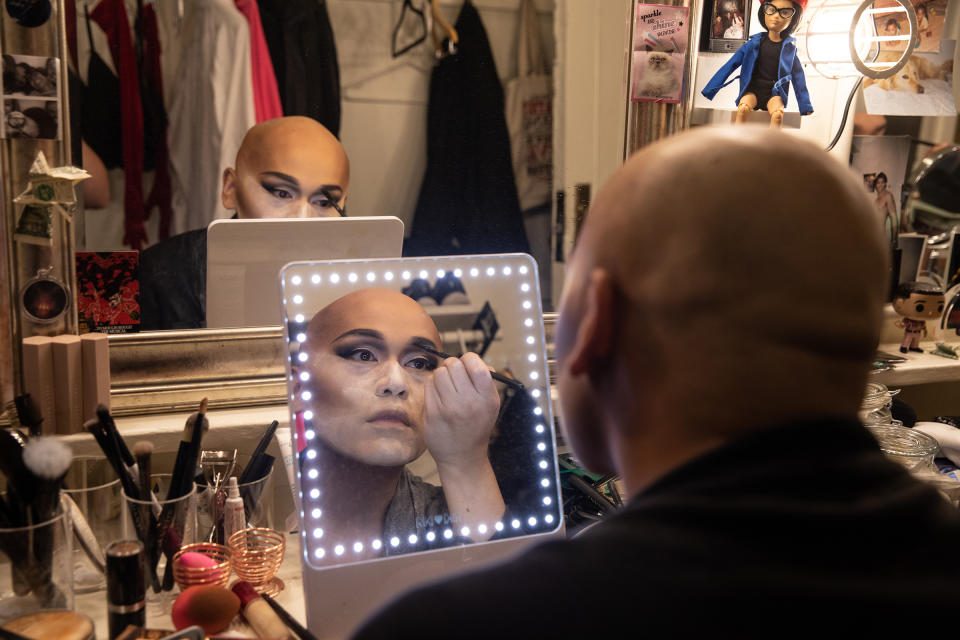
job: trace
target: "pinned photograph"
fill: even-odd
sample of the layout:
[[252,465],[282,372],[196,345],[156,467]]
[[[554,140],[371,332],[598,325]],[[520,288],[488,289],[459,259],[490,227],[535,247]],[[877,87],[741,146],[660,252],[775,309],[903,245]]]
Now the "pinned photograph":
[[901,227],[900,204],[902,200],[902,189],[905,178],[910,147],[910,139],[906,136],[853,136],[850,164],[857,175],[862,176],[865,188],[870,195],[888,238],[892,243]]
[[22,96],[49,98],[56,99],[58,95],[59,58],[39,56],[3,54],[3,72],[2,87],[4,96]]
[[2,138],[59,139],[60,133],[59,100],[39,100],[19,98],[10,98],[5,96],[3,100],[4,116],[2,122]]
[[634,30],[631,84],[631,100],[635,102],[644,101],[672,103],[679,103],[681,97],[685,50],[688,36],[688,8],[662,5],[640,4],[637,8]]
[[[914,50],[918,52],[940,52],[941,41],[948,4],[946,0],[911,0],[917,19],[917,43]],[[895,0],[876,0],[873,5],[877,11],[873,16],[877,34],[883,36],[900,37],[896,40],[890,40],[883,42],[880,50],[902,52],[909,45],[909,21],[904,9]]]
[[[943,41],[940,53],[913,53],[903,68],[891,77],[877,80],[866,78],[863,84],[863,94],[867,112],[871,114],[921,116],[955,116],[957,112],[953,89],[953,55],[956,41]],[[892,62],[900,58],[901,52],[881,52],[877,60]]]

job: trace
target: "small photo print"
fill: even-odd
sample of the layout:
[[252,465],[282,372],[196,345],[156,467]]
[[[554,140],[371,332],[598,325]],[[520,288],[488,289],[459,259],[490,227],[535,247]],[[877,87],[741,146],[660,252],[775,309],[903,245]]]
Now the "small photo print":
[[2,138],[58,139],[60,128],[59,100],[38,100],[4,97],[3,102]]
[[38,98],[45,98],[56,99],[58,95],[59,59],[54,57],[3,54],[3,65],[2,90],[3,96],[28,96]]
[[631,100],[635,102],[644,101],[671,103],[679,103],[681,97],[683,62],[683,54],[675,54],[658,51],[633,51],[633,72]]
[[[943,41],[940,53],[913,53],[908,59],[904,67],[891,77],[877,80],[867,78],[864,82],[863,95],[867,113],[889,115],[930,116],[955,116],[957,112],[953,91],[953,57],[955,41]],[[901,53],[881,53],[877,61],[892,62],[900,58]]]
[[[919,52],[939,52],[947,8],[947,0],[910,0],[917,18],[917,33],[918,39],[914,51]],[[909,41],[905,38],[909,35],[909,20],[903,8],[894,0],[875,0],[874,5],[876,12],[873,17],[877,34],[881,36],[900,36],[905,39],[885,41],[881,43],[881,51],[905,51]]]

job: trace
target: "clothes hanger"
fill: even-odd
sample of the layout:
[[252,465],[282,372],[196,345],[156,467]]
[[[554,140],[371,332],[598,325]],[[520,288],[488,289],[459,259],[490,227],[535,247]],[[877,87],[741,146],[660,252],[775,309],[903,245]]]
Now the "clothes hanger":
[[[435,46],[435,52],[438,59],[448,55],[456,54],[459,37],[453,26],[445,19],[440,10],[438,0],[431,0],[431,11],[434,23],[434,30],[432,34]],[[442,31],[438,36],[437,29],[438,25]]]
[[[412,4],[412,0],[404,0],[399,19],[392,33],[392,57],[397,58],[421,43],[427,38],[427,25],[426,16],[423,10],[417,8]],[[398,50],[397,47],[397,39],[405,18],[408,9],[414,14],[419,17],[419,21],[422,29],[421,34],[417,39]]]

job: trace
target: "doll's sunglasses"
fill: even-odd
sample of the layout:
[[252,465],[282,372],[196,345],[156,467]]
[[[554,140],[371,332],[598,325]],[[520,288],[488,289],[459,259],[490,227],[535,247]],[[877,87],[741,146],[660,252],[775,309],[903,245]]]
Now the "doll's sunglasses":
[[791,19],[795,14],[797,10],[793,7],[776,8],[771,2],[764,2],[761,7],[765,15],[770,16],[779,13],[780,17],[784,19]]

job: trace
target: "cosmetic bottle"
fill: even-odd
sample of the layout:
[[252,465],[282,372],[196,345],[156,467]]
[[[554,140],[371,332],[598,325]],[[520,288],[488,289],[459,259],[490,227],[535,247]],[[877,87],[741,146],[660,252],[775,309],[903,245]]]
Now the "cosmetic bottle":
[[244,504],[240,495],[236,477],[229,477],[228,494],[224,508],[224,540],[229,540],[233,533],[246,527],[244,508]]

